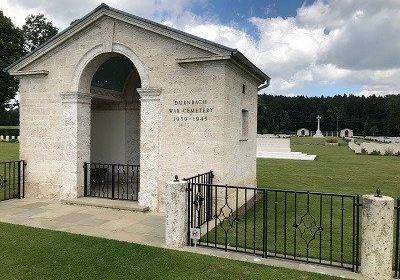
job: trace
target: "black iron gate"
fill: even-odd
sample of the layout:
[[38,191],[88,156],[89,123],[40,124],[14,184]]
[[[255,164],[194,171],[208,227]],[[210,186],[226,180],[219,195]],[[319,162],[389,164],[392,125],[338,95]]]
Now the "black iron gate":
[[5,200],[16,198],[20,198],[24,197],[25,167],[25,162],[21,160],[21,161],[0,162],[0,201]]
[[139,180],[139,174],[140,170],[139,165],[115,164],[93,163],[84,163],[84,196],[89,197],[96,197],[112,199],[137,201],[140,183]]
[[197,203],[201,204],[201,208],[197,208],[200,210],[197,216],[197,223],[200,227],[202,225],[213,217],[213,195],[211,186],[213,183],[213,177],[214,179],[213,170],[205,173],[200,174],[187,178],[182,179],[188,182],[189,186],[195,183],[198,184],[204,184],[198,187],[198,193],[199,197],[195,201],[191,201],[191,203]]
[[[206,246],[231,251],[249,253],[267,258],[272,257],[326,265],[358,271],[359,263],[360,200],[359,196],[338,194],[261,188],[250,188],[192,182],[189,181],[188,192],[188,203],[189,211],[188,228],[200,228],[202,237],[197,244],[201,246]],[[210,193],[211,201],[206,202],[212,206],[211,217],[204,218],[204,195]]]

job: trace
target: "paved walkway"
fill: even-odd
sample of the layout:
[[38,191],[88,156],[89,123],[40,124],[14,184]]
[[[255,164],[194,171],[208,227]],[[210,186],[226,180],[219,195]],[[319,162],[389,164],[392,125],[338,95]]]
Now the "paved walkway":
[[58,201],[43,199],[17,199],[0,202],[0,222],[10,223],[74,233],[124,241],[156,246],[163,246],[165,233],[164,215],[155,213],[144,213],[88,206],[68,205]]

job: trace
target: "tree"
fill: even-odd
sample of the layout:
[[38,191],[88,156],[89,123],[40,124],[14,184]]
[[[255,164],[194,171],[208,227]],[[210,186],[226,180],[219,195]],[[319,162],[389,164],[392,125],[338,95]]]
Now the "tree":
[[24,52],[26,53],[32,51],[52,37],[58,33],[58,29],[49,21],[48,22],[46,18],[42,13],[37,15],[31,15],[26,18],[26,22],[22,28],[23,32],[24,44]]
[[14,98],[16,93],[18,89],[18,81],[3,70],[5,68],[15,61],[21,57],[23,50],[23,38],[21,30],[13,25],[10,18],[4,16],[2,11],[0,11],[0,111],[4,110],[5,108],[10,106],[9,104],[10,100]]

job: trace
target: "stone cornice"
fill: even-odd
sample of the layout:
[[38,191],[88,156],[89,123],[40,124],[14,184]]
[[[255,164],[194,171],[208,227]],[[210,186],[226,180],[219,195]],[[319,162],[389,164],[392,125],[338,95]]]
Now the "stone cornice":
[[12,72],[9,74],[16,77],[16,78],[24,76],[42,77],[46,77],[49,73],[49,71],[45,70],[38,70],[34,71],[18,71]]
[[162,90],[161,88],[138,88],[137,90],[140,96],[140,100],[142,101],[145,100],[160,100],[160,97]]
[[232,57],[229,55],[215,55],[215,56],[197,57],[182,58],[176,59],[176,62],[179,64],[194,63],[198,62],[217,61],[224,60],[228,60]]
[[62,103],[68,103],[91,104],[91,102],[92,96],[86,93],[74,92],[64,92],[66,93],[61,93]]

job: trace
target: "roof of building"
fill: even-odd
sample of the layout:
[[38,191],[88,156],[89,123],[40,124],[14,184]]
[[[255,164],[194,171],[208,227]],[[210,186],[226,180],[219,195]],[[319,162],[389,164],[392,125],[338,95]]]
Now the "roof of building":
[[200,48],[206,49],[217,55],[222,55],[224,54],[234,61],[237,62],[256,75],[260,80],[269,82],[270,77],[267,75],[244,56],[240,51],[190,34],[147,19],[142,18],[114,8],[113,8],[103,3],[83,17],[73,22],[70,26],[47,41],[3,70],[13,75],[18,75],[18,70],[31,63],[75,34],[97,19],[104,15],[119,19],[122,19],[130,23],[163,35],[168,36]]

